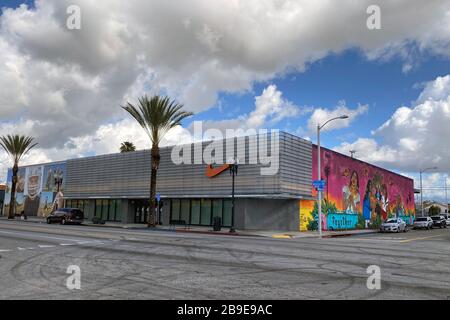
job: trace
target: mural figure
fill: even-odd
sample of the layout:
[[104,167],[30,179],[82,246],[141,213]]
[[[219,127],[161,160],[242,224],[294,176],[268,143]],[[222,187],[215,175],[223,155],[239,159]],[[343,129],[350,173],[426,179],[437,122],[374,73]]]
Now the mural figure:
[[51,168],[48,171],[47,175],[45,191],[49,191],[52,190],[52,184],[53,172]]
[[388,219],[388,208],[389,202],[388,197],[387,188],[385,184],[384,183],[381,187],[381,208],[383,222],[384,221]]
[[42,167],[30,167],[32,168],[27,168],[25,188],[25,205],[24,207],[25,215],[30,216],[35,216],[38,214],[40,203],[41,189]]
[[359,206],[360,202],[359,185],[359,179],[358,175],[356,171],[353,171],[350,178],[350,184],[343,187],[343,203],[344,211],[347,213],[357,213],[358,211]]
[[395,213],[396,218],[398,218],[405,215],[405,211],[402,200],[400,194],[398,194],[396,198],[396,202],[394,211]]
[[371,199],[372,181],[370,180],[368,180],[365,192],[363,203],[363,217],[366,223],[365,227],[367,228],[369,221],[370,223],[371,215]]
[[19,193],[23,193],[25,189],[25,170],[23,169],[19,169],[18,175],[17,177],[17,181],[16,192]]

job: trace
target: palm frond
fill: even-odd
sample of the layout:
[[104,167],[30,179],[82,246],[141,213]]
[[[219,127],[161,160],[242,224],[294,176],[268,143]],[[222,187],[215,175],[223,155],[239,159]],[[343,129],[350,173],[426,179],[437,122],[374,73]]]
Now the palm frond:
[[33,137],[17,135],[7,135],[0,137],[0,144],[7,153],[11,158],[13,160],[14,164],[18,164],[23,156],[29,152],[33,148],[38,144],[34,143],[34,139]]
[[181,125],[182,120],[194,114],[190,112],[183,111],[183,105],[179,104],[175,101],[167,97],[154,96],[150,98],[145,95],[140,98],[139,97],[137,106],[128,103],[122,107],[125,110],[134,118],[145,131],[150,138],[153,145],[158,145],[167,133],[168,131],[177,126]]

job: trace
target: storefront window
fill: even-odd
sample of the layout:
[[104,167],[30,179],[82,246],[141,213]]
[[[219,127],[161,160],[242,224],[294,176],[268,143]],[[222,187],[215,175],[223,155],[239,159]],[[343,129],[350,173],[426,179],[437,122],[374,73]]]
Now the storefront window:
[[223,203],[223,216],[222,225],[225,226],[231,226],[232,222],[232,201],[230,200],[224,200]]
[[174,199],[173,201],[172,199],[171,216],[171,220],[180,220],[180,200],[178,199]]
[[110,213],[108,213],[109,201],[107,200],[103,200],[102,203],[102,212],[101,216],[102,220],[109,220],[108,214]]
[[200,223],[200,211],[201,209],[200,200],[194,199],[192,200],[191,217],[191,224],[194,225],[199,225]]
[[190,212],[190,200],[186,200],[185,199],[181,200],[181,207],[180,220],[184,220],[187,224],[189,224]]
[[118,222],[122,221],[122,201],[120,200],[116,200],[116,208],[115,217],[115,221],[119,221]]
[[102,200],[96,200],[95,209],[95,217],[101,219],[102,215]]
[[116,207],[116,200],[110,200],[109,203],[109,211],[108,220],[111,221],[115,221]]
[[211,225],[211,200],[207,199],[202,199],[201,202],[201,225],[207,225],[207,226]]
[[220,199],[218,200],[213,200],[213,206],[212,204],[213,214],[213,218],[216,217],[220,217],[222,220],[222,200]]

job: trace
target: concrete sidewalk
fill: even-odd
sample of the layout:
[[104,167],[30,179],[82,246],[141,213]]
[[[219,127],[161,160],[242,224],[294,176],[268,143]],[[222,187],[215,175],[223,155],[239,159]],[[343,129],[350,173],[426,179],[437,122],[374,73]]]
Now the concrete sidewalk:
[[[262,230],[237,230],[236,233],[230,233],[230,228],[224,228],[220,231],[213,231],[212,227],[192,226],[182,227],[160,226],[150,229],[144,224],[128,224],[109,222],[105,222],[105,224],[94,224],[91,220],[86,220],[82,225],[87,227],[112,228],[119,228],[131,230],[165,231],[189,233],[237,236],[250,236],[265,237],[279,239],[313,238],[319,238],[318,231],[310,231],[302,232],[298,231]],[[378,230],[344,230],[342,231],[323,231],[321,235],[325,238],[344,237],[377,233],[378,233]],[[46,219],[37,217],[29,217],[26,221],[18,218],[10,221],[20,221],[26,223],[46,223]],[[9,220],[5,217],[0,217],[0,220]]]

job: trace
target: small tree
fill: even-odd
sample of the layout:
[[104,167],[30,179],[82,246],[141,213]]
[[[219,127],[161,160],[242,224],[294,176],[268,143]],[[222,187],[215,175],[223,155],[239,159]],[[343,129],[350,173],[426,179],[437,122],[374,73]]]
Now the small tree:
[[136,151],[136,149],[135,145],[131,142],[126,141],[121,144],[120,151],[121,153],[132,152]]
[[19,169],[19,163],[22,157],[38,144],[37,143],[33,143],[34,139],[33,137],[22,136],[18,135],[8,135],[6,136],[0,137],[0,144],[3,148],[8,154],[11,158],[13,162],[12,177],[11,196],[8,219],[13,219],[15,214],[16,198],[16,191],[17,177]]
[[429,213],[429,216],[439,215],[441,212],[441,208],[437,206],[433,205],[429,208],[428,215]]

